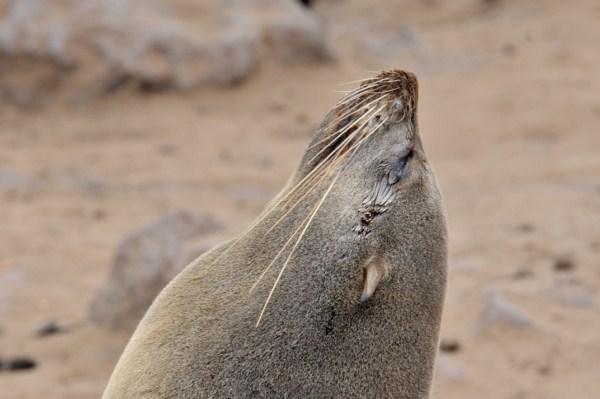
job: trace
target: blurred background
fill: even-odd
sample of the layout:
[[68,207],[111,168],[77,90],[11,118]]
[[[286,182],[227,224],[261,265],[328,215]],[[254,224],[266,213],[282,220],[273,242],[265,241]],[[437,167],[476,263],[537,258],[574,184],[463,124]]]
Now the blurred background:
[[434,398],[597,398],[600,385],[600,4],[594,0],[400,0],[314,0],[0,0],[0,398],[98,398],[135,324],[157,291],[188,262],[211,246],[244,230],[279,190],[298,163],[317,125],[341,95],[358,84],[341,84],[372,76],[384,68],[412,69],[420,79],[420,125],[424,143],[445,198],[449,223],[451,251],[448,288]]

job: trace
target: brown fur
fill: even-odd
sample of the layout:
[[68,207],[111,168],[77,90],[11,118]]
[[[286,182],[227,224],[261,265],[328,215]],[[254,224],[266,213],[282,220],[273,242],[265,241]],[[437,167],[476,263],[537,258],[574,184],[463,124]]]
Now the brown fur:
[[[441,198],[421,144],[416,118],[417,82],[413,74],[401,71],[387,71],[364,83],[336,106],[323,121],[294,176],[248,232],[197,259],[163,290],[143,319],[124,352],[104,393],[104,398],[236,398],[243,397],[294,398],[323,397],[428,398],[435,362],[446,277],[447,235]],[[383,277],[366,303],[360,301],[368,265],[381,267]],[[367,114],[368,125],[361,130],[358,118],[367,111],[359,107],[375,99],[371,114]],[[347,132],[336,138],[348,126]]]

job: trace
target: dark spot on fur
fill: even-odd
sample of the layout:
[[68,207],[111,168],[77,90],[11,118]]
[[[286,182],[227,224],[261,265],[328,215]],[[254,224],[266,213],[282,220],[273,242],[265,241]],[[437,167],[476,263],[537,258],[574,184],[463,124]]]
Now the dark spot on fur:
[[373,219],[374,216],[372,212],[366,211],[361,218],[361,224],[365,225],[369,225]]
[[333,331],[334,324],[333,323],[333,319],[335,318],[336,314],[335,309],[332,307],[330,310],[330,316],[325,327],[325,333],[326,335],[330,335]]
[[366,237],[371,231],[371,224],[374,219],[379,215],[385,212],[387,208],[375,205],[371,205],[369,206],[364,206],[359,209],[360,220],[360,224],[354,228],[354,231],[361,236]]

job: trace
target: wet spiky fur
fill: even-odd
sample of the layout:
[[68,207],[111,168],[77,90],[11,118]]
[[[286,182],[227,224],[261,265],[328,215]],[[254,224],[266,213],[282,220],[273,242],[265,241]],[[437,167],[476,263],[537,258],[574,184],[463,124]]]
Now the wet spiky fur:
[[[179,398],[252,397],[287,398],[327,397],[428,398],[432,379],[446,279],[447,241],[443,204],[423,151],[416,118],[418,84],[412,72],[387,71],[367,80],[337,103],[321,125],[293,177],[253,224],[239,237],[216,248],[192,263],[162,291],[139,325],[111,377],[103,398]],[[386,275],[366,302],[360,303],[366,268],[369,264],[385,265]]]

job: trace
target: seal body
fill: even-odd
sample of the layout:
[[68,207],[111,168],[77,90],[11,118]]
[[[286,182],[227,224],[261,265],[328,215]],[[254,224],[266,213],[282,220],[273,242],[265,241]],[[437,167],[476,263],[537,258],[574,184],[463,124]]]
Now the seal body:
[[299,167],[281,193],[269,205],[253,226],[238,238],[217,247],[192,263],[159,294],[130,340],[113,373],[103,398],[236,398],[247,397],[284,398],[330,397],[428,398],[432,381],[446,281],[447,235],[442,201],[432,172],[423,151],[416,120],[417,83],[413,73],[389,70],[366,82],[338,103],[318,130]]

